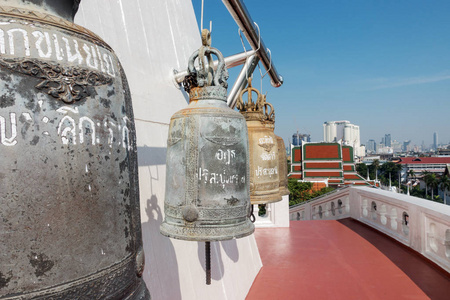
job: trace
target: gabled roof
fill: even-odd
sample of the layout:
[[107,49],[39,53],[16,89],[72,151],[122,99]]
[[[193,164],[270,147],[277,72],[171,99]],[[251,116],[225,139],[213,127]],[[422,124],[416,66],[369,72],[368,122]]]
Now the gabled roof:
[[448,157],[401,157],[399,161],[396,163],[403,164],[450,164],[450,156]]
[[303,155],[303,160],[320,160],[324,159],[329,160],[336,160],[341,161],[342,159],[341,149],[341,145],[337,143],[308,143],[304,145],[304,149],[305,153]]

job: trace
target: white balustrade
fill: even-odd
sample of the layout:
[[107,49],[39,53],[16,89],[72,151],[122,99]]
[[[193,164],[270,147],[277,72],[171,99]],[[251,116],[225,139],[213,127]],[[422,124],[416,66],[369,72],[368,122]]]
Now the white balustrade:
[[450,206],[419,198],[373,188],[363,187],[349,187],[290,208],[290,220],[336,220],[350,217],[370,226],[408,246],[440,266],[450,272]]

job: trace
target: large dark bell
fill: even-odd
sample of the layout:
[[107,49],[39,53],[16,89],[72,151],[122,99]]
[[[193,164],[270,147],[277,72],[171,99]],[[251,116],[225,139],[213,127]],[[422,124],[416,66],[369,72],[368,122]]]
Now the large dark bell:
[[[125,75],[116,56],[109,46],[96,36],[60,18],[72,15],[75,1],[17,1],[9,3],[20,5],[20,9],[2,6],[0,12],[0,257],[0,299],[150,299],[149,294],[141,277],[144,266],[139,213],[139,196],[134,119],[130,94]],[[57,15],[46,15],[52,11]],[[41,10],[36,4],[43,4]]]

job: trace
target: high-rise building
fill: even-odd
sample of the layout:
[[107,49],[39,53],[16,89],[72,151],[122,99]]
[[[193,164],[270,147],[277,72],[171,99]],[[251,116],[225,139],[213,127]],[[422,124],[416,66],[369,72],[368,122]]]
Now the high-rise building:
[[410,146],[411,140],[406,140],[403,142],[402,151],[410,151]]
[[366,149],[368,153],[376,153],[377,147],[377,143],[374,141],[376,140],[370,139],[367,144],[367,148]]
[[324,130],[324,142],[340,142],[344,145],[352,146],[355,150],[355,156],[364,156],[365,152],[364,147],[361,147],[360,138],[360,130],[358,125],[351,124],[349,121],[343,120],[345,121],[334,121],[324,122],[323,126]]
[[437,132],[434,132],[433,137],[433,146],[434,150],[437,150],[438,146],[438,136]]
[[396,140],[392,140],[391,143],[391,147],[387,147],[386,145],[387,148],[391,148],[394,153],[397,152],[401,152],[403,148],[403,143]]
[[386,147],[391,147],[392,145],[391,138],[391,134],[385,134],[385,143],[384,143]]
[[301,145],[302,142],[311,142],[310,134],[302,134],[297,131],[297,133],[294,133],[292,137],[292,143],[294,146],[298,146]]

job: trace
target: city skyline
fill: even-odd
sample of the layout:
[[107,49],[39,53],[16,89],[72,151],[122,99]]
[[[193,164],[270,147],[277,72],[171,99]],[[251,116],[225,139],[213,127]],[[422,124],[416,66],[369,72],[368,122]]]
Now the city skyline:
[[[434,135],[438,132],[434,132],[432,138],[433,139],[431,143],[427,145],[424,141],[413,141],[412,139],[399,140],[394,137],[391,134],[391,142],[395,141],[402,144],[405,142],[410,142],[410,145],[421,146],[422,146],[422,142],[423,142],[426,147],[426,148],[433,149],[434,145],[435,145],[434,140]],[[383,137],[385,140],[386,133],[385,136],[381,136],[378,140],[375,138],[369,138],[369,139],[365,141],[361,140],[361,144],[365,144],[367,147],[367,143],[373,140],[375,141],[377,145],[384,143],[383,142]],[[437,145],[449,145],[450,141],[444,142],[442,142],[438,140]],[[388,146],[386,143],[384,145]]]
[[[270,49],[275,67],[284,79],[284,84],[278,88],[271,87],[268,75],[262,81],[262,92],[267,94],[267,100],[274,105],[276,115],[275,132],[287,142],[297,130],[302,133],[310,134],[312,141],[323,141],[323,122],[335,120],[347,120],[360,126],[361,140],[364,144],[370,139],[378,140],[388,132],[397,141],[412,140],[411,144],[421,145],[423,140],[427,147],[433,143],[433,133],[438,131],[440,143],[450,143],[450,119],[446,116],[450,108],[450,62],[448,58],[450,51],[450,40],[444,38],[450,31],[449,19],[450,1],[434,1],[430,3],[418,0],[404,1],[301,1],[287,0],[274,5],[272,0],[246,0],[245,4],[253,19],[258,24],[264,44]],[[212,46],[218,48],[226,57],[244,51],[238,32],[238,27],[222,3],[214,1],[205,1],[204,14],[204,23],[207,28],[212,20]],[[192,1],[199,25],[200,25],[201,0]],[[241,67],[230,69],[229,87],[233,85],[235,79]],[[261,90],[260,72],[257,68],[254,74],[253,86]]]
[[[368,143],[372,140],[374,140],[377,146],[384,143],[387,147],[388,146],[390,145],[386,144],[386,136],[389,136],[391,140],[390,139],[391,143],[395,141],[401,144],[405,142],[409,142],[409,145],[421,147],[423,142],[426,148],[431,149],[433,149],[434,145],[434,134],[439,132],[433,132],[430,144],[426,144],[426,142],[424,141],[415,141],[410,138],[407,138],[403,140],[398,139],[394,136],[389,133],[386,133],[377,137],[369,137],[369,138],[365,140],[361,138],[361,145],[365,145],[367,150]],[[311,141],[316,142],[325,141],[326,143],[326,140],[322,132],[322,136],[320,139],[316,139],[313,137],[311,137]],[[440,141],[440,139],[438,139],[438,141],[437,145],[449,145],[450,141],[444,142],[446,141]],[[303,132],[298,131],[300,132],[297,133],[302,134],[306,134]],[[292,138],[290,137],[290,141],[292,142]],[[294,134],[297,132],[293,133]]]

